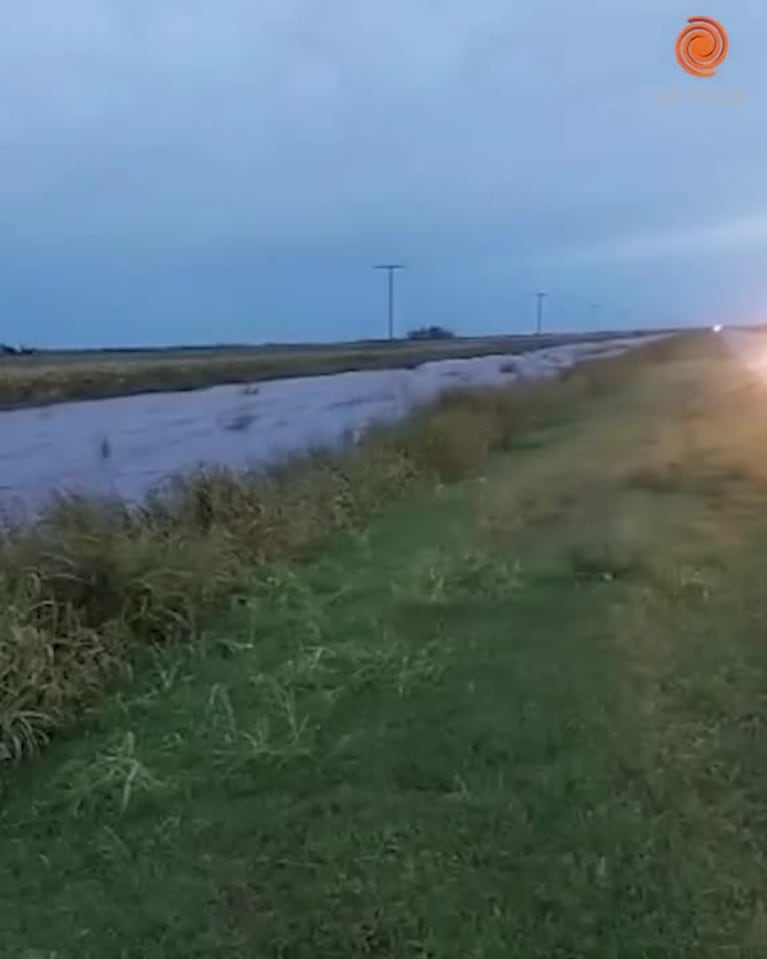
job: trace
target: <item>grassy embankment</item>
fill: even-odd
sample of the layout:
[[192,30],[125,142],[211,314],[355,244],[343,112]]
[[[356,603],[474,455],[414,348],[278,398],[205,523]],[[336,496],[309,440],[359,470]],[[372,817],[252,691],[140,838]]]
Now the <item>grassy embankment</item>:
[[[492,394],[449,402],[395,435],[343,463],[305,465],[280,492],[283,510],[258,511],[253,491],[219,478],[202,514],[121,531],[110,547],[126,554],[164,539],[176,557],[185,527],[192,557],[204,542],[216,542],[198,561],[214,587],[224,556],[237,557],[239,603],[213,625],[175,603],[160,617],[161,578],[144,596],[143,614],[155,637],[178,619],[180,634],[196,629],[193,643],[158,646],[135,659],[136,676],[36,760],[13,770],[0,822],[0,943],[8,956],[45,957],[384,957],[759,957],[767,950],[765,887],[766,756],[760,745],[767,716],[763,545],[767,531],[767,391],[714,349],[689,343],[663,362],[637,368],[623,359],[539,390],[537,405]],[[316,544],[330,526],[342,531],[300,562],[270,560],[255,570],[234,533],[259,518],[278,558]],[[190,566],[163,598],[181,596],[201,576]],[[397,485],[409,494],[364,526]],[[128,583],[117,579],[111,587],[129,597]],[[435,473],[452,482],[432,488]]]
[[401,341],[290,347],[191,348],[172,350],[65,352],[0,357],[0,410],[50,404],[63,401],[93,399],[142,393],[197,389],[226,383],[247,384],[281,378],[328,374],[359,370],[415,367],[430,360],[479,356],[497,353],[515,354],[577,340],[583,335],[497,337],[421,342]]

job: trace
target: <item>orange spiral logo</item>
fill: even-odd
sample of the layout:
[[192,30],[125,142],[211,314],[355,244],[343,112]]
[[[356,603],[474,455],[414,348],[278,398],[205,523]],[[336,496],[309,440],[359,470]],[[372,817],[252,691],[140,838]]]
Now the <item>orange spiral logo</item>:
[[716,70],[726,58],[729,45],[727,33],[721,24],[713,18],[698,16],[688,18],[688,24],[679,34],[676,44],[676,57],[679,64],[685,71],[694,76],[701,77],[713,76]]

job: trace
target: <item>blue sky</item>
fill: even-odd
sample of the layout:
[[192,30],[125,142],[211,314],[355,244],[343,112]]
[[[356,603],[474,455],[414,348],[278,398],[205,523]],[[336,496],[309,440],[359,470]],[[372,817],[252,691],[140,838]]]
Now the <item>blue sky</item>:
[[[683,0],[582,0],[261,0],[26,0],[0,9],[0,341],[43,346],[118,345],[344,339],[386,334],[385,279],[370,268],[382,259],[408,263],[399,285],[398,328],[441,322],[466,335],[529,329],[534,322],[536,290],[549,290],[546,320],[552,329],[587,328],[596,314],[603,326],[767,320],[767,72],[763,56],[767,11],[764,0],[707,0],[704,10]],[[692,79],[675,64],[674,41],[689,15],[718,16],[730,34],[730,54],[714,79]],[[712,103],[694,102],[704,89]]]

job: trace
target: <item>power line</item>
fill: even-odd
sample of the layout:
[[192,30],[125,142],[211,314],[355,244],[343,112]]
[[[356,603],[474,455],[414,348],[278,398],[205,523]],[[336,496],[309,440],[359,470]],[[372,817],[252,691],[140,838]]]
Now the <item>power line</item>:
[[374,269],[387,271],[388,275],[388,333],[390,341],[394,339],[394,275],[396,271],[406,268],[403,264],[381,264],[375,266]]

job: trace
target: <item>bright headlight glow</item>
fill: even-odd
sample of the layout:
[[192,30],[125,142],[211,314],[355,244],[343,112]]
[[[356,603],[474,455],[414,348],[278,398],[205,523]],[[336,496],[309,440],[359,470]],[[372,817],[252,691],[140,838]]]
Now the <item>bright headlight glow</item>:
[[713,326],[713,332],[718,333],[722,331],[722,326],[721,324],[717,324]]

